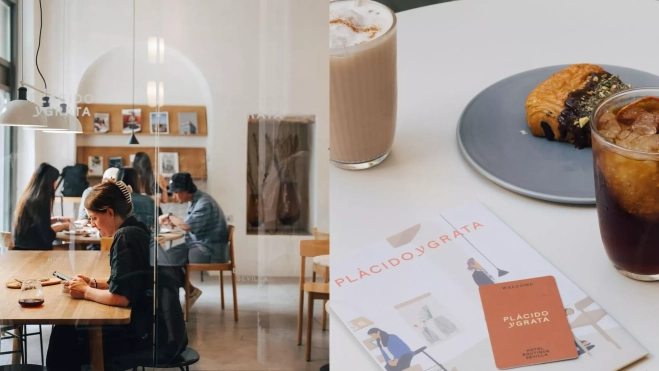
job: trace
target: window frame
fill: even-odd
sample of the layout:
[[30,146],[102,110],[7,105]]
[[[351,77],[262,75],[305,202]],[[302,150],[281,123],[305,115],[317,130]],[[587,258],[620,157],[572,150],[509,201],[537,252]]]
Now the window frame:
[[[9,206],[3,209],[3,221],[2,229],[6,231],[11,231],[13,226],[13,214],[15,209],[16,199],[16,180],[17,170],[14,162],[16,150],[17,134],[17,128],[13,127],[4,127],[4,132],[3,155],[4,167],[2,176],[5,183],[3,189],[2,204]],[[9,68],[8,81],[0,82],[0,90],[8,92],[11,100],[17,99],[16,87],[18,83],[17,76],[16,62],[18,58],[18,10],[19,6],[15,0],[0,0],[3,3],[9,7],[10,11],[10,50],[11,62],[0,57],[0,65]]]

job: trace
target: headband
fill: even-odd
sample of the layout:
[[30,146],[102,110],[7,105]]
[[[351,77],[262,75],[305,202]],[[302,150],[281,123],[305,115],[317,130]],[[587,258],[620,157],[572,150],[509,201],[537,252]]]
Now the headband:
[[133,188],[127,185],[122,181],[117,181],[116,184],[124,195],[128,203],[132,203],[131,193]]

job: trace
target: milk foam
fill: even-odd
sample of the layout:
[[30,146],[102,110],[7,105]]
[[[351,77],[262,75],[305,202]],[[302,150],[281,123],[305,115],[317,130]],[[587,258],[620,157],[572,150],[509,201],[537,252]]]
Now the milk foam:
[[378,3],[367,1],[361,6],[356,6],[356,2],[352,0],[346,1],[336,1],[330,3],[330,48],[339,48],[352,46],[373,40],[381,36],[389,30],[393,24],[393,15],[387,8]]

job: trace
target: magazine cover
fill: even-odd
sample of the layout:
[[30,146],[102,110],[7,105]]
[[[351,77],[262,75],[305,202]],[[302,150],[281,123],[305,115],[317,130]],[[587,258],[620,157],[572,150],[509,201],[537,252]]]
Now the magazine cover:
[[330,308],[350,330],[360,344],[384,370],[418,371],[429,370],[455,371],[496,370],[479,291],[479,286],[551,275],[556,281],[578,355],[576,359],[530,366],[524,369],[550,371],[617,370],[646,356],[648,352],[597,303],[546,260],[481,203],[473,202],[454,210],[439,214],[434,219],[413,225],[403,231],[395,231],[373,245],[341,255],[332,255],[332,267]]

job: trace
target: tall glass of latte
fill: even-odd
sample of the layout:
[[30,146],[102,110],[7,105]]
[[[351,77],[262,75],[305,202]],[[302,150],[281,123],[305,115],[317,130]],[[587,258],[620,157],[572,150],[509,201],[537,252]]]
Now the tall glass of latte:
[[380,163],[388,156],[394,140],[397,109],[396,16],[388,7],[373,1],[340,0],[330,2],[330,160],[337,167],[354,170],[370,168]]

